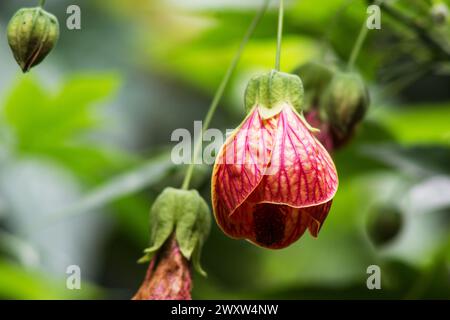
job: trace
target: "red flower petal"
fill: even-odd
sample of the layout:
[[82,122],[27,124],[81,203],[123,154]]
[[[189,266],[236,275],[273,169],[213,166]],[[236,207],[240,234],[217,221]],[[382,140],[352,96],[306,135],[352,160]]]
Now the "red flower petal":
[[216,218],[224,229],[225,232],[233,237],[242,237],[242,232],[238,231],[233,224],[228,223],[228,219],[231,213],[239,207],[258,185],[261,181],[266,170],[270,162],[277,122],[276,117],[263,121],[256,107],[244,121],[240,127],[227,140],[219,153],[213,170],[212,189],[212,200]]
[[280,113],[266,120],[262,119],[256,107],[239,129],[226,142],[219,154],[213,173],[212,197],[215,216],[219,224],[225,233],[234,238],[246,238],[261,246],[271,248],[283,248],[296,241],[308,227],[313,237],[317,235],[328,213],[338,184],[337,174],[332,159],[324,148],[311,133],[302,119],[290,106],[286,105]]
[[294,207],[307,207],[329,202],[334,196],[337,189],[337,174],[333,161],[328,153],[312,134],[298,114],[291,107],[285,107],[279,117],[274,150],[272,154],[270,167],[267,169],[261,184],[258,188],[258,197],[259,201],[287,204]]

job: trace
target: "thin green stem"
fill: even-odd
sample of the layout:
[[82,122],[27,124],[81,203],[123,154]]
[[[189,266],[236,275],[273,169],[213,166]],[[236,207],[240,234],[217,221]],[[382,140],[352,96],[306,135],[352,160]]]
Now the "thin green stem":
[[246,32],[242,41],[217,90],[215,94],[203,123],[202,132],[198,140],[195,144],[192,161],[188,168],[181,189],[188,190],[193,173],[197,158],[202,146],[203,134],[209,127],[211,121],[228,84],[239,62],[246,45],[254,32],[258,24],[264,15],[268,7],[270,0],[264,0],[263,5],[254,18]]
[[333,30],[335,30],[340,18],[341,18],[343,14],[352,3],[355,0],[347,0],[341,4],[335,14],[332,15],[332,16],[328,21],[327,25],[328,27],[326,31],[322,36],[320,41],[321,47],[321,55],[320,59],[323,60],[326,58],[327,54],[329,54],[330,50],[330,44]]
[[42,7],[44,7],[46,0],[40,0],[39,2],[39,6]]
[[[352,49],[352,51],[347,65],[349,70],[353,69],[357,59],[359,55],[369,30],[366,24],[367,20],[367,18],[365,18],[360,30],[358,37]],[[381,4],[383,0],[375,0],[374,3],[375,5],[379,5]]]
[[284,10],[284,1],[280,0],[279,5],[278,25],[277,40],[277,46],[276,57],[275,70],[280,71],[281,66],[281,54],[282,40],[283,30]]
[[366,20],[365,18],[363,25],[362,25],[357,39],[353,47],[348,63],[348,69],[353,69],[358,56],[361,50],[363,44],[367,36],[369,30],[366,25]]

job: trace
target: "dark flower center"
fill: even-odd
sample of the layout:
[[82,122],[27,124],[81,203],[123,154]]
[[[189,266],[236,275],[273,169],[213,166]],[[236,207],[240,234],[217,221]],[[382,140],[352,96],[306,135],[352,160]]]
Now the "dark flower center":
[[283,240],[284,236],[285,228],[285,215],[282,209],[281,205],[263,203],[265,204],[256,204],[253,214],[253,218],[254,230],[257,242],[269,246],[275,244]]

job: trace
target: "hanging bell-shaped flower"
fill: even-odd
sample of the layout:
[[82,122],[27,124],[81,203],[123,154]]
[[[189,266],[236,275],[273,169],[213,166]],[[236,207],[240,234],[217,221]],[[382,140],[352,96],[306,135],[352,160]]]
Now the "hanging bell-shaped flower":
[[231,237],[248,239],[253,243],[266,248],[278,249],[286,247],[296,241],[308,229],[313,236],[317,236],[331,207],[332,201],[338,186],[338,179],[335,166],[329,154],[313,134],[317,131],[310,127],[302,115],[303,95],[303,85],[298,76],[273,71],[273,72],[256,77],[250,81],[247,89],[245,102],[248,116],[227,140],[219,153],[214,167],[212,179],[212,201],[215,217],[222,230]]
[[57,18],[40,7],[33,8],[24,8],[19,10],[13,17],[9,23],[7,33],[8,41],[17,62],[24,73],[28,72],[31,68],[37,65],[44,60],[54,47],[59,37],[59,24]]

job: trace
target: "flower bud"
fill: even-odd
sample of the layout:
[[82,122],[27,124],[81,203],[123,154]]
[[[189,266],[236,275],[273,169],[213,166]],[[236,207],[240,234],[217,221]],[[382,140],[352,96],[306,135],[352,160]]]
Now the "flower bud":
[[59,26],[57,18],[40,7],[33,8],[24,8],[19,10],[13,17],[9,23],[7,33],[8,41],[15,58],[24,73],[29,71],[33,67],[41,63],[54,47],[59,37]]
[[150,238],[151,246],[143,252],[147,254],[139,261],[142,262],[150,261],[153,257],[163,246],[173,233],[178,246],[184,258],[191,261],[198,272],[205,275],[200,265],[200,256],[201,250],[210,230],[211,220],[209,207],[205,201],[196,190],[183,190],[171,188],[166,188],[158,197],[155,201],[150,212]]
[[306,63],[302,65],[294,71],[294,74],[298,75],[302,80],[305,92],[306,108],[319,105],[322,95],[328,85],[333,77],[335,71],[330,67],[324,63],[311,61]]
[[369,106],[369,97],[368,90],[360,76],[354,73],[349,73],[339,72],[334,76],[327,89],[324,95],[323,102],[323,107],[326,113],[327,117],[337,141],[346,140],[353,132],[357,124],[364,118]]
[[447,6],[444,2],[434,4],[431,8],[430,13],[434,23],[438,25],[445,25],[448,19],[449,14],[449,10]]
[[401,212],[397,208],[390,206],[384,206],[376,208],[372,213],[371,211],[368,221],[367,229],[370,240],[377,246],[382,246],[388,244],[393,241],[400,232],[402,227],[403,219]]

